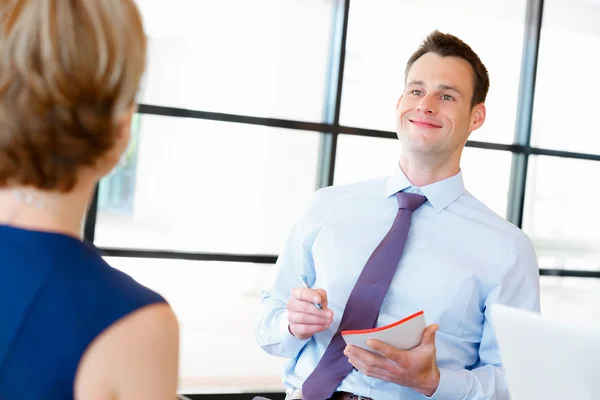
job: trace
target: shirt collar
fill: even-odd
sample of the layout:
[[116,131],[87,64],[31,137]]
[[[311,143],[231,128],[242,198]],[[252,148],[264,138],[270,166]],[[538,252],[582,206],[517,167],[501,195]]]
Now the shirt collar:
[[424,195],[435,210],[439,213],[461,196],[465,190],[462,171],[451,177],[431,184],[423,187],[417,187],[412,184],[397,164],[391,175],[388,177],[385,190],[386,197],[392,196],[398,192],[406,190]]

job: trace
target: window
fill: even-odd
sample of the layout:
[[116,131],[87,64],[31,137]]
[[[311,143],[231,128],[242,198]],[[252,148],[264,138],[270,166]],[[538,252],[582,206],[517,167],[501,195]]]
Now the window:
[[600,279],[586,278],[562,277],[547,277],[541,277],[541,296],[542,314],[562,322],[570,323],[580,325],[589,325],[600,318]]
[[325,80],[328,62],[332,1],[275,0],[172,0],[166,1],[138,0],[149,36],[148,65],[141,103],[217,112],[289,119],[320,121],[322,117]]
[[[282,246],[288,231],[308,202],[315,189],[319,140],[317,133],[203,120],[143,115],[141,119],[141,132],[137,149],[137,168],[132,211],[126,215],[102,208],[98,214],[95,244],[104,247],[235,253],[276,254]],[[100,192],[108,186],[101,185]]]
[[600,137],[598,133],[595,110],[600,109],[600,75],[600,59],[598,55],[600,44],[600,3],[592,1],[578,0],[574,1],[560,0],[545,0],[544,11],[539,53],[532,131],[532,144],[538,147],[578,152],[600,154]]
[[513,140],[517,107],[526,3],[524,0],[515,0],[488,2],[484,6],[477,0],[444,1],[436,0],[415,1],[399,0],[351,0],[341,118],[342,125],[391,131],[395,131],[395,106],[404,86],[404,71],[407,60],[426,36],[435,29],[455,34],[473,47],[489,70],[491,85],[486,103],[489,111],[486,122],[481,129],[473,133],[471,140],[509,143]]
[[121,214],[131,214],[133,210],[133,198],[136,179],[139,138],[140,117],[137,113],[132,120],[131,137],[128,149],[123,155],[120,162],[109,175],[102,180],[100,187],[98,201],[98,209],[102,212]]
[[269,389],[282,391],[280,373],[285,360],[272,357],[260,349],[254,340],[254,327],[258,317],[260,286],[271,277],[272,266],[259,264],[206,262],[175,260],[116,258],[110,257],[105,260],[116,268],[130,275],[139,282],[163,295],[172,307],[179,320],[181,336],[180,347],[180,388],[182,392],[195,393],[210,392],[244,388],[248,390],[255,389]]
[[334,180],[335,185],[350,183],[372,178],[389,175],[393,168],[397,165],[398,159],[399,146],[400,142],[394,139],[376,138],[341,134],[338,138],[338,142]]
[[529,173],[524,214],[524,230],[531,237],[536,249],[541,266],[548,268],[593,270],[600,271],[600,237],[597,233],[597,228],[600,224],[600,213],[597,209],[597,200],[600,196],[600,186],[589,178],[600,176],[600,162],[539,156],[531,156],[529,164]]
[[[375,138],[347,135],[339,135],[334,184],[348,183],[380,176],[388,176],[397,164],[400,141],[392,139]],[[498,214],[504,217],[506,214],[511,163],[511,153],[503,151],[487,150],[472,148],[466,148],[463,154],[462,162],[463,176],[466,188],[484,203]]]

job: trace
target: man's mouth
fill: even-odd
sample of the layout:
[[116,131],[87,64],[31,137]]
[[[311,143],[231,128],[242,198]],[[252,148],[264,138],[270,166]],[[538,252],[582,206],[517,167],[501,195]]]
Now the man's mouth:
[[408,119],[411,123],[420,127],[427,128],[441,128],[441,125],[438,124],[430,121],[419,119]]

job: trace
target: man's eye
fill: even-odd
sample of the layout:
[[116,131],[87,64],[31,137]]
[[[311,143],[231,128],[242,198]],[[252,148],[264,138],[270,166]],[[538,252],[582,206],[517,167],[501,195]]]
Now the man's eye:
[[442,99],[445,100],[454,100],[454,98],[452,96],[448,95],[442,95]]
[[419,90],[412,90],[411,93],[412,95],[416,95],[417,96],[422,94],[423,93]]

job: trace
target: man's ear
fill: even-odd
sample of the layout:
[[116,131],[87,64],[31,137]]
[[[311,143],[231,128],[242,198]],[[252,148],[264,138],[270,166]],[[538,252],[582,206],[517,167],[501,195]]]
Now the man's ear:
[[474,131],[480,128],[483,124],[485,120],[486,116],[486,108],[484,103],[479,103],[472,108],[469,129],[470,132]]

